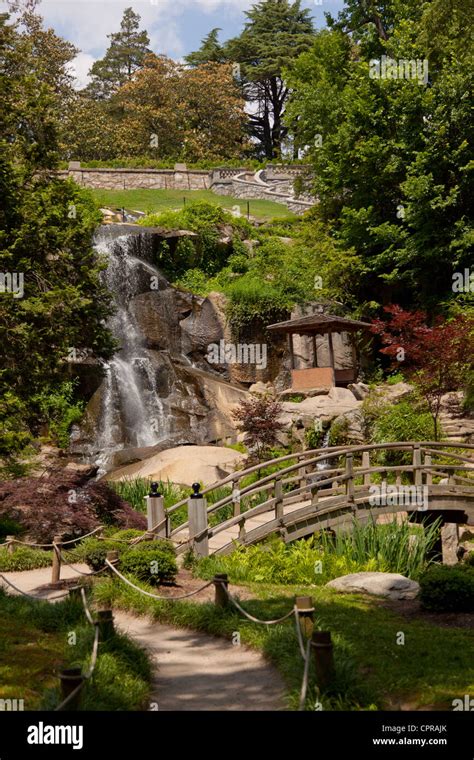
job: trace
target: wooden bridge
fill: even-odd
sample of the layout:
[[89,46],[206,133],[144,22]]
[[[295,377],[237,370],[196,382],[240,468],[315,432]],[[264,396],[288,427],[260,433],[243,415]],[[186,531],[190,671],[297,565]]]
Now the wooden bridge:
[[[230,553],[238,544],[251,545],[277,533],[286,543],[304,537],[322,529],[349,529],[355,518],[364,521],[382,515],[405,512],[418,522],[429,514],[441,516],[444,522],[459,523],[474,522],[474,444],[429,442],[402,442],[318,449],[285,456],[234,473],[202,491],[198,498],[180,501],[165,511],[164,519],[153,528],[155,533],[176,541],[180,553],[191,547],[200,555]],[[188,503],[188,521],[172,529],[172,514]],[[261,470],[275,470],[270,474],[260,477]]]

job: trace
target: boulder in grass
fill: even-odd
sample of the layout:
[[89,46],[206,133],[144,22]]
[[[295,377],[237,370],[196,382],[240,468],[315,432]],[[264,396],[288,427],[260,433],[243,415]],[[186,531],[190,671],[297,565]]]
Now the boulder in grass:
[[328,582],[326,586],[342,592],[351,593],[366,593],[384,597],[394,600],[402,600],[413,599],[418,595],[419,589],[418,583],[397,573],[371,572],[358,572],[339,577]]

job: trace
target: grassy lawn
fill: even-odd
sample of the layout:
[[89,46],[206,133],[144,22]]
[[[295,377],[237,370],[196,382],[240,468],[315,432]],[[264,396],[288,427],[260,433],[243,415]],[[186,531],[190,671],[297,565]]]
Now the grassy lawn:
[[[95,189],[91,191],[101,207],[118,208],[124,207],[128,209],[146,212],[154,212],[168,210],[177,210],[182,209],[185,197],[187,202],[200,201],[206,201],[230,210],[234,206],[239,206],[242,215],[247,215],[247,201],[227,196],[219,196],[208,190],[187,191],[183,190],[146,189],[120,190]],[[250,200],[250,215],[258,219],[266,219],[294,217],[285,205],[265,200]]]
[[[262,619],[273,619],[288,612],[295,594],[313,596],[316,610],[316,626],[331,631],[334,643],[337,672],[333,686],[325,693],[319,695],[313,676],[305,709],[313,710],[318,699],[326,710],[365,710],[396,709],[400,702],[414,706],[435,705],[439,709],[452,709],[452,699],[474,693],[474,640],[471,633],[464,629],[441,627],[419,620],[406,620],[383,605],[377,598],[359,595],[342,595],[326,588],[279,586],[265,586],[254,584],[250,588],[255,597],[243,603],[244,607],[255,616]],[[257,625],[246,620],[232,609],[223,610],[210,603],[152,601],[117,580],[105,579],[95,583],[94,594],[96,599],[141,614],[151,614],[154,618],[177,626],[188,627],[231,638],[235,631],[239,631],[242,644],[257,648],[276,665],[287,683],[289,709],[296,709],[303,670],[294,625],[291,620],[276,626]],[[401,631],[405,634],[405,645],[397,645],[397,637]]]
[[[51,603],[10,596],[0,590],[0,699],[24,699],[24,710],[46,709],[53,710],[61,701],[57,671],[62,666],[81,666],[84,672],[89,666],[95,630],[85,620],[82,603],[67,598],[63,601]],[[133,710],[146,709],[151,675],[149,660],[145,653],[126,636],[118,635],[108,641],[99,643],[99,655],[93,676],[82,690],[81,710]],[[71,633],[77,634],[72,646]]]

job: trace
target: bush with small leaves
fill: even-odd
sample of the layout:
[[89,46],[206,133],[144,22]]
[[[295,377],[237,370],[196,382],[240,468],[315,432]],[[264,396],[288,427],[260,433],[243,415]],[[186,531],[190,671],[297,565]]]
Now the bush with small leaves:
[[149,542],[144,542],[126,550],[121,556],[120,561],[120,570],[125,574],[132,574],[138,579],[153,585],[158,585],[162,583],[174,581],[178,570],[173,547],[169,542],[160,540]]
[[452,566],[433,565],[420,577],[420,602],[425,609],[438,612],[474,612],[474,566],[465,564]]

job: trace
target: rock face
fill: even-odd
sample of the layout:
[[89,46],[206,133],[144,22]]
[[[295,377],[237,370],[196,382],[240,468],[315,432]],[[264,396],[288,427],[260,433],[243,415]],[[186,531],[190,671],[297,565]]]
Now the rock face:
[[101,472],[112,466],[141,458],[148,453],[182,444],[212,443],[222,439],[237,440],[237,431],[231,413],[233,408],[245,395],[244,389],[229,382],[229,367],[209,362],[209,346],[224,339],[225,321],[219,296],[204,298],[173,288],[154,265],[156,248],[164,238],[164,231],[127,225],[110,225],[100,231],[95,247],[109,260],[104,276],[115,301],[115,312],[110,321],[110,327],[121,348],[104,369],[102,381],[90,398],[84,421],[73,430],[70,449],[73,454],[85,455],[99,465]]
[[335,590],[348,593],[361,592],[386,597],[393,600],[415,599],[419,591],[419,584],[407,578],[400,574],[393,573],[373,572],[360,572],[351,574],[334,579],[326,584],[326,586]]
[[209,446],[183,446],[173,448],[146,458],[141,461],[113,471],[107,474],[106,479],[115,481],[130,478],[142,478],[153,480],[169,481],[180,484],[190,486],[195,482],[202,482],[206,487],[225,477],[236,469],[245,458],[242,454],[232,449]]

